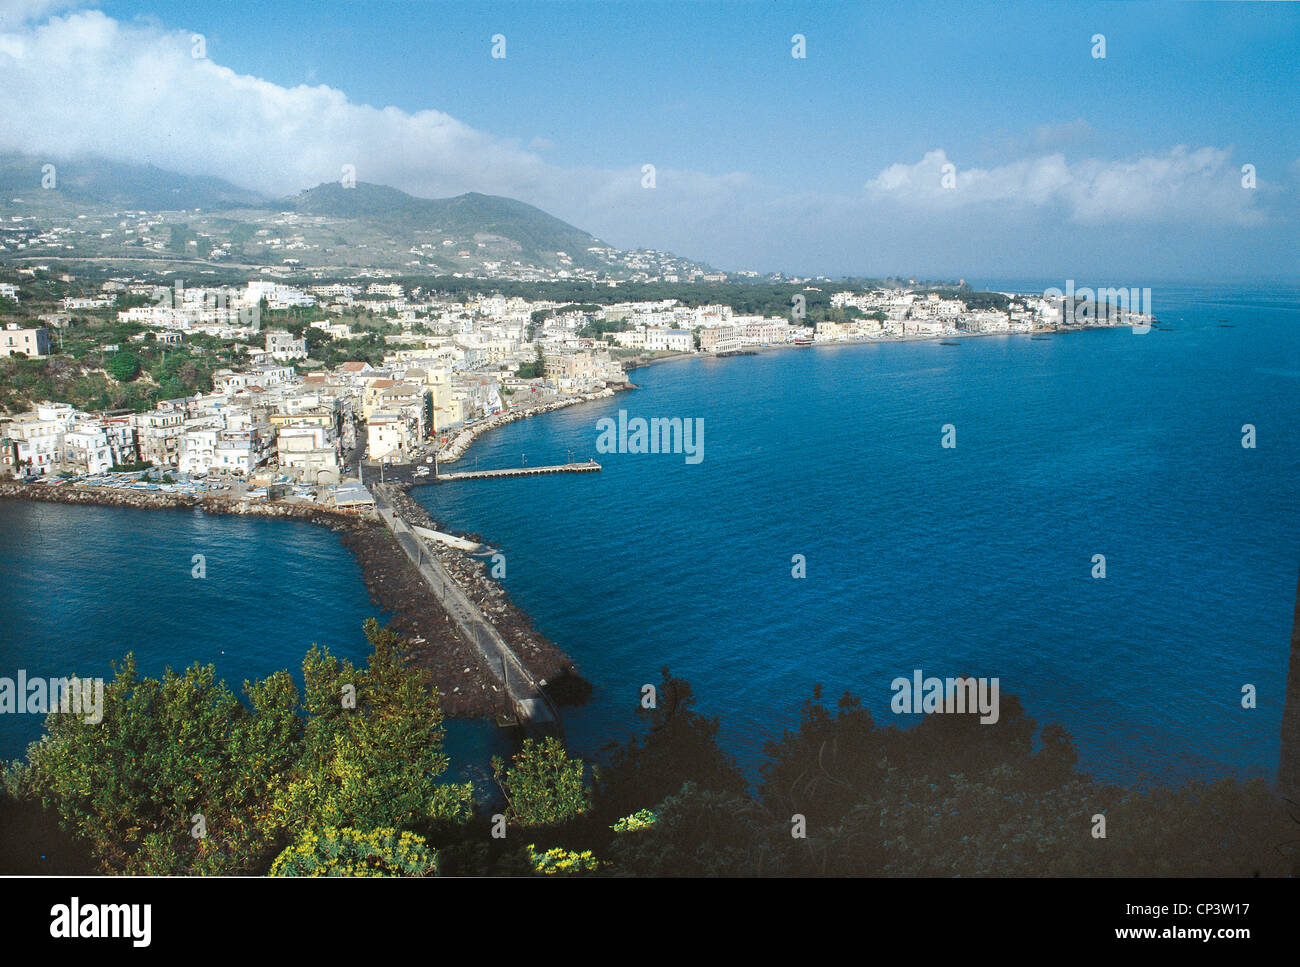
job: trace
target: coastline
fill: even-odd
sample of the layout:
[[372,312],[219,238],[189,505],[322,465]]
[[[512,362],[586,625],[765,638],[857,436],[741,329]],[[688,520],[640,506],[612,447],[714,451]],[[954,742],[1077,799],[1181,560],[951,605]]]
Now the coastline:
[[784,343],[748,347],[738,351],[676,353],[650,357],[634,357],[628,360],[628,372],[668,362],[700,358],[717,360],[760,355],[798,349],[810,349],[918,342],[942,342],[947,340],[1000,337],[1055,335],[1089,331],[1127,328],[1130,324],[1124,323],[1117,325],[1090,325],[1066,327],[1059,326],[1025,331],[989,332],[960,332],[937,335],[910,335],[882,338],[861,338],[816,342],[804,344]]
[[[650,357],[635,356],[625,361],[625,373],[660,364],[695,359],[719,360],[762,355],[784,351],[914,342],[941,342],[951,339],[968,339],[986,337],[1044,336],[1096,330],[1124,328],[1122,324],[1047,328],[1029,331],[961,333],[938,335],[916,335],[876,339],[854,339],[805,344],[790,343],[752,347],[742,351],[671,353]],[[627,381],[596,392],[508,410],[459,431],[446,448],[437,451],[438,463],[450,463],[462,458],[478,436],[517,420],[544,414],[578,404],[611,398],[618,393],[637,389],[636,384]]]
[[504,411],[468,427],[462,428],[445,448],[437,451],[438,463],[450,463],[460,459],[478,436],[509,423],[576,405],[610,398],[618,393],[636,389],[635,383],[625,382],[616,387],[608,386],[603,390],[516,408]]
[[[477,652],[457,635],[452,621],[373,510],[354,511],[301,502],[116,489],[0,481],[0,498],[54,503],[146,509],[197,509],[210,513],[300,520],[334,530],[359,564],[373,605],[392,615],[389,625],[407,640],[417,663],[431,670],[442,697],[444,713],[451,718],[476,718],[509,712],[509,703],[495,675],[483,668]],[[514,649],[535,680],[548,682],[547,691],[560,706],[581,703],[590,695],[591,685],[580,677],[571,658],[535,628],[530,617],[513,603],[502,586],[489,578],[481,561],[460,550],[437,544],[440,561]],[[457,461],[480,435],[513,422],[639,388],[629,380],[595,392],[512,409],[462,429],[438,458],[440,463]],[[690,353],[631,360],[632,369],[693,358],[726,359],[787,350],[994,336],[1029,336],[1118,327],[1091,326],[1008,333],[964,333],[957,336],[910,336],[888,339],[856,339],[808,345],[787,344],[755,348],[741,353]],[[491,543],[479,534],[463,534],[436,521],[404,491],[400,496],[404,516],[432,529],[448,532],[485,546]]]

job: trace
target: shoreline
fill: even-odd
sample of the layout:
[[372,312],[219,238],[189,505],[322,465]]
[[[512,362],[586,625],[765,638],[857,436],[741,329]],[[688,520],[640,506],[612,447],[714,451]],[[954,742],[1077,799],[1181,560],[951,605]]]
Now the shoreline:
[[[0,499],[137,509],[197,509],[211,514],[300,520],[334,530],[359,565],[372,605],[392,615],[388,624],[406,640],[417,663],[431,671],[441,695],[444,714],[452,718],[492,717],[509,711],[509,702],[492,673],[482,668],[478,653],[456,633],[453,622],[373,510],[354,511],[301,502],[258,500],[234,497],[11,482],[0,482]],[[592,686],[580,676],[572,659],[536,629],[530,617],[512,602],[502,586],[489,578],[480,560],[446,545],[435,546],[441,562],[515,650],[521,662],[561,706],[579,704],[591,696]],[[509,410],[460,431],[438,461],[450,463],[460,459],[479,436],[512,422],[603,399],[639,388],[629,380],[598,391]],[[858,339],[807,345],[785,344],[755,348],[739,353],[682,353],[635,360],[632,370],[667,362],[694,359],[730,359],[788,350],[996,336],[1029,336],[1119,327],[1095,326],[1008,333],[965,333],[958,336],[915,336],[876,340]],[[462,534],[437,522],[407,492],[411,485],[404,484],[398,498],[408,519],[488,547],[489,543],[481,534]]]
[[608,386],[602,390],[504,411],[468,427],[462,428],[450,442],[445,450],[437,450],[438,464],[451,463],[460,459],[479,436],[489,431],[519,420],[545,414],[576,405],[611,398],[621,392],[626,392],[637,388],[632,382],[624,382],[616,387]]
[[[854,346],[917,342],[931,342],[955,339],[968,339],[986,337],[1004,337],[1052,335],[1091,331],[1131,328],[1129,323],[1115,325],[1092,325],[1064,327],[1060,326],[1040,329],[999,332],[960,332],[935,335],[908,335],[892,337],[831,340],[801,344],[787,343],[749,346],[737,351],[678,353],[652,357],[635,357],[627,361],[636,364],[632,369],[644,368],[663,362],[696,358],[716,359],[735,358],[794,349],[812,349],[833,346]],[[1158,323],[1152,328],[1159,329]]]
[[[672,353],[651,357],[632,357],[624,362],[626,373],[660,364],[696,359],[718,360],[748,357],[799,349],[837,348],[913,342],[940,342],[951,339],[1053,335],[1090,331],[1125,328],[1125,324],[1046,328],[1029,331],[961,333],[946,335],[917,335],[887,338],[826,341],[820,343],[798,344],[790,343],[752,347],[741,351]],[[518,420],[548,413],[574,405],[611,398],[618,393],[640,388],[629,380],[593,393],[564,398],[500,413],[472,426],[461,429],[448,445],[446,451],[438,451],[438,463],[451,463],[460,459],[480,435]]]
[[[405,640],[415,665],[431,670],[445,716],[452,718],[488,718],[510,711],[510,704],[495,674],[484,668],[475,649],[456,632],[454,623],[397,544],[396,540],[373,511],[350,511],[277,501],[252,502],[228,497],[201,498],[190,495],[0,482],[0,499],[143,510],[200,510],[212,514],[298,520],[331,529],[357,562],[372,606],[390,616],[386,624]],[[580,703],[590,694],[591,686],[580,677],[570,656],[535,629],[530,618],[511,601],[504,588],[490,579],[477,559],[449,547],[439,546],[438,555],[468,596],[478,602],[486,617],[513,646],[521,662],[538,681],[545,680],[554,701],[562,706]],[[401,497],[427,519],[428,514],[404,493]]]

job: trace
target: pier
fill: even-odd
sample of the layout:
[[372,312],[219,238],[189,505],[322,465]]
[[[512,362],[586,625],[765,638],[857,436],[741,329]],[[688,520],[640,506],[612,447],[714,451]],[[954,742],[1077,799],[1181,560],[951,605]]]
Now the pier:
[[563,473],[585,473],[598,472],[603,468],[594,459],[579,463],[532,467],[507,468],[490,470],[478,470],[447,473],[438,473],[435,478],[439,483],[457,480],[529,476]]
[[510,701],[519,724],[529,733],[552,733],[558,731],[561,724],[558,710],[495,627],[482,613],[428,547],[420,534],[399,515],[384,484],[373,486],[375,508],[402,548],[455,624],[461,636],[477,650],[485,668],[500,681]]

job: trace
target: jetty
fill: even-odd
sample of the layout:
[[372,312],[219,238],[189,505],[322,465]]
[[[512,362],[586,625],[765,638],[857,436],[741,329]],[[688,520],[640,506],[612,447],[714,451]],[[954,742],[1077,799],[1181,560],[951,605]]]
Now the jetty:
[[562,473],[585,473],[598,472],[602,469],[599,463],[592,459],[584,462],[557,465],[464,471],[448,473],[438,473],[435,478],[439,483],[457,480],[531,476]]
[[499,680],[512,705],[516,719],[526,732],[545,734],[559,731],[561,724],[558,709],[525,667],[494,625],[487,619],[425,543],[425,538],[400,515],[394,505],[386,484],[373,486],[375,509],[452,620],[463,638],[476,649],[485,668]]

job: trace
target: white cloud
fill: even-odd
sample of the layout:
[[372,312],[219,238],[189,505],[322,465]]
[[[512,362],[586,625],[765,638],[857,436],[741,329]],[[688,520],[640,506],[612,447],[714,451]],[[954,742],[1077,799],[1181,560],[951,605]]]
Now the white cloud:
[[1061,209],[1069,219],[1081,223],[1190,221],[1195,223],[1251,225],[1264,221],[1254,193],[1241,189],[1239,168],[1232,164],[1230,151],[1213,147],[1177,146],[1165,152],[1118,160],[1086,159],[1070,164],[1060,152],[1019,160],[990,169],[956,167],[955,188],[943,188],[943,167],[950,161],[942,148],[928,152],[914,165],[895,163],[865,184],[869,199],[910,209],[948,211],[993,205]]
[[[208,59],[192,57],[191,32],[118,22],[97,11],[84,11],[0,33],[0,77],[4,78],[5,96],[0,99],[0,149],[58,156],[85,153],[126,161],[145,161],[186,174],[210,174],[278,197],[340,177],[343,164],[355,165],[357,180],[391,185],[421,196],[440,197],[472,190],[521,198],[600,234],[620,224],[620,213],[655,218],[667,207],[707,210],[743,182],[743,176],[660,171],[656,190],[642,190],[639,164],[623,170],[562,168],[548,163],[535,151],[475,129],[439,110],[411,112],[352,103],[342,91],[324,85],[285,87],[233,71]],[[539,139],[532,147],[543,151],[550,143]]]
[[[432,198],[476,190],[523,199],[620,247],[655,247],[726,266],[834,272],[927,271],[933,266],[955,266],[963,275],[991,263],[1010,270],[1035,264],[1056,275],[1055,259],[1083,254],[1072,249],[1085,243],[1099,266],[1126,257],[1133,266],[1151,258],[1154,244],[1183,246],[1159,257],[1183,265],[1220,265],[1232,233],[1174,233],[1160,230],[1168,221],[1242,229],[1258,222],[1267,191],[1244,191],[1227,149],[1178,147],[1123,160],[1067,160],[1061,145],[1091,137],[1088,125],[1079,121],[1029,130],[1001,156],[1019,159],[983,168],[957,166],[955,190],[940,187],[946,151],[931,150],[917,163],[888,165],[862,189],[839,194],[800,191],[798,185],[762,182],[743,173],[711,174],[672,168],[669,159],[637,158],[620,168],[562,167],[542,157],[562,131],[524,143],[482,132],[439,110],[409,111],[354,103],[340,90],[319,84],[284,87],[191,55],[190,32],[140,22],[122,23],[93,10],[36,20],[68,6],[59,0],[19,0],[0,20],[0,149],[59,158],[79,153],[150,164],[183,173],[212,175],[277,196],[339,178],[343,164],[355,165],[357,178]],[[656,162],[656,188],[642,188],[641,163]],[[1074,222],[1070,253],[1059,251],[1060,223]]]
[[84,0],[4,0],[4,5],[0,9],[0,28],[15,27],[25,23],[38,20],[74,7],[83,5]]

